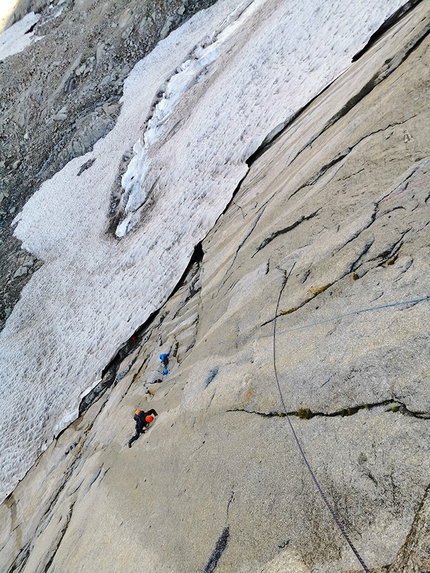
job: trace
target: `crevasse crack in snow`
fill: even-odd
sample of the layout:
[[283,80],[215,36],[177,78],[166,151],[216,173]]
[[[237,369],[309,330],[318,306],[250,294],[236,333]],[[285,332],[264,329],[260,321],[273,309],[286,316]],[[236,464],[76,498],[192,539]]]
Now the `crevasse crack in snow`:
[[182,96],[195,85],[209,78],[213,69],[212,64],[216,61],[222,50],[226,48],[228,42],[234,35],[257,10],[264,0],[255,0],[246,6],[240,5],[223,23],[220,30],[213,33],[211,38],[207,39],[196,46],[186,61],[181,64],[177,72],[169,79],[152,115],[148,120],[143,137],[143,146],[139,140],[133,147],[135,155],[122,179],[122,186],[124,190],[123,198],[125,218],[117,228],[116,235],[121,238],[132,229],[137,222],[139,217],[136,212],[144,203],[148,195],[149,190],[145,183],[146,177],[150,168],[150,149],[166,132],[166,125],[170,117],[174,114],[176,105]]

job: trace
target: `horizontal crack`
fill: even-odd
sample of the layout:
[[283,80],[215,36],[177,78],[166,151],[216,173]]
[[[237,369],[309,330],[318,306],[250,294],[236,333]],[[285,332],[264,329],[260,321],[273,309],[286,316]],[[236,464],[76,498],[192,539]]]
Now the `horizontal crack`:
[[[314,412],[308,408],[300,408],[296,411],[291,411],[287,412],[287,416],[296,416],[301,419],[311,419],[315,417],[344,417],[351,416],[362,410],[369,410],[384,406],[388,408],[386,411],[397,413],[421,419],[430,419],[430,413],[417,411],[412,411],[407,408],[406,405],[396,400],[387,400],[374,403],[368,403],[341,409],[341,410],[329,413],[319,412]],[[264,417],[285,417],[285,413],[280,411],[262,412],[254,410],[248,410],[244,408],[232,408],[225,412],[242,412],[257,415]]]
[[285,413],[278,411],[266,412],[262,412],[240,408],[234,408],[226,410],[227,413],[237,412],[241,412],[258,415],[264,417],[285,417]]
[[323,286],[316,289],[312,289],[309,291],[310,295],[301,303],[297,306],[284,311],[281,310],[277,316],[272,318],[261,324],[261,327],[274,321],[278,317],[281,316],[290,314],[298,310],[311,301],[317,296],[332,286],[336,281]]

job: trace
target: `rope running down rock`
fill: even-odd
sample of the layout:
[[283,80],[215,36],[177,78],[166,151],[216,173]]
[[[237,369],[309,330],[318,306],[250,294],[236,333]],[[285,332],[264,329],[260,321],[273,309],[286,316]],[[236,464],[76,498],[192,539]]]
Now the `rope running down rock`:
[[369,570],[364,561],[350,539],[344,527],[327,498],[312,469],[306,457],[288,414],[283,396],[279,382],[276,364],[276,324],[280,300],[287,283],[289,277],[294,267],[294,263],[287,275],[284,270],[283,283],[278,298],[275,312],[273,332],[273,364],[276,383],[282,405],[282,408],[302,458],[310,474],[315,485],[341,533],[345,539],[358,560],[365,573],[369,573]]

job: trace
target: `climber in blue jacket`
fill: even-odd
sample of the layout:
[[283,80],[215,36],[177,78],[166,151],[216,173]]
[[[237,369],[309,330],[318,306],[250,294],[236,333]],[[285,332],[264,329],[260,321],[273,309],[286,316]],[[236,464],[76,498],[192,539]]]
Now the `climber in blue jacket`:
[[167,369],[169,358],[169,353],[163,353],[162,355],[161,353],[159,357],[165,369],[166,367]]

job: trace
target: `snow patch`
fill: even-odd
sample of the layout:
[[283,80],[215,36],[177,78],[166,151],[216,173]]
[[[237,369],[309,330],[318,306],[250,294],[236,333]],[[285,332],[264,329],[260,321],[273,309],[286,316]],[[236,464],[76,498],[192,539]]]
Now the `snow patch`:
[[7,29],[0,36],[0,61],[4,61],[8,57],[21,52],[27,47],[38,40],[43,38],[35,36],[34,32],[28,32],[39,20],[41,16],[32,12],[31,12]]

